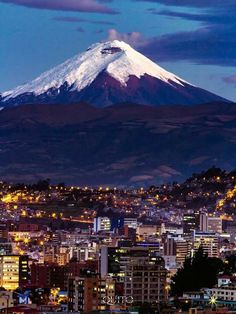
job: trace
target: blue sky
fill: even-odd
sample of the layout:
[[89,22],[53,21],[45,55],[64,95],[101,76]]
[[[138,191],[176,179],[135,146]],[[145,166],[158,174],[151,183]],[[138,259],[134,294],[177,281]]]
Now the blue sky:
[[34,78],[44,71],[64,61],[68,58],[84,50],[92,43],[107,39],[119,39],[124,40],[162,66],[192,83],[232,100],[236,101],[236,0],[91,0],[0,0],[0,91],[5,91]]

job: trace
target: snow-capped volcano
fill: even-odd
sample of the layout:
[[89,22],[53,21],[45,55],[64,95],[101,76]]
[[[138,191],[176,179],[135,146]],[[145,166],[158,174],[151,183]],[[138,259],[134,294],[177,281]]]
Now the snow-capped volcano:
[[180,104],[189,105],[220,100],[224,100],[221,97],[194,86],[162,68],[124,42],[116,40],[107,42],[94,44],[83,53],[79,54],[63,63],[44,73],[32,81],[0,95],[0,102],[1,106],[7,106],[31,103],[72,103],[80,101],[85,101],[100,107],[123,102],[132,102],[153,105],[163,105]]

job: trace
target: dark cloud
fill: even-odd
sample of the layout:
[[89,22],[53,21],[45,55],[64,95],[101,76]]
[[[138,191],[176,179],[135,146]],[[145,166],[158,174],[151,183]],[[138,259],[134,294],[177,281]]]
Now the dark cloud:
[[194,31],[188,32],[179,32],[165,35],[160,37],[152,38],[146,42],[146,46],[142,47],[142,52],[159,61],[188,61],[199,64],[207,64],[227,66],[232,66],[236,65],[236,29],[232,29],[231,27],[225,27],[223,25],[215,27],[211,26],[203,27]]
[[6,0],[0,0],[0,2],[5,3],[9,3],[13,4],[32,8],[52,10],[71,11],[87,12],[102,13],[111,14],[115,14],[118,12],[104,5],[105,2],[109,2],[110,1],[102,0],[99,1],[95,0],[60,0]]
[[151,9],[149,10],[152,14],[165,16],[169,17],[185,19],[185,20],[200,21],[209,20],[209,15],[207,14],[196,14],[190,13],[178,12],[167,10],[161,10]]
[[54,18],[53,19],[60,22],[78,23],[88,23],[98,25],[114,25],[114,23],[109,21],[101,20],[93,20],[80,18],[76,17],[63,16],[59,16]]
[[173,18],[178,18],[186,20],[203,22],[209,24],[209,23],[216,24],[222,24],[232,22],[236,21],[235,20],[235,14],[232,14],[228,12],[224,12],[226,13],[225,15],[222,11],[220,15],[217,13],[214,14],[213,12],[209,13],[192,13],[178,12],[167,10],[161,10],[152,9],[148,10],[153,14],[155,15],[159,15],[168,17]]
[[[156,8],[149,9],[149,12],[155,15],[200,22],[198,29],[191,31],[187,31],[168,34],[155,38],[151,38],[143,48],[143,52],[156,59],[162,61],[176,61],[180,60],[193,62],[199,64],[209,64],[227,66],[235,66],[236,62],[236,1],[227,0],[223,1],[211,0],[162,0],[148,0],[151,2],[161,3],[167,5],[175,5],[185,8],[184,12],[172,10],[159,10]],[[192,9],[186,12],[187,7],[192,7]]]
[[236,5],[235,0],[188,0],[133,0],[139,2],[144,2],[157,3],[169,6],[189,7],[202,8],[217,8],[234,7],[235,9]]
[[236,73],[235,75],[227,76],[228,77],[223,77],[223,79],[222,80],[226,83],[233,85],[236,87]]
[[168,17],[173,18],[178,18],[186,20],[203,22],[207,24],[224,24],[235,23],[236,13],[233,11],[227,9],[219,11],[217,10],[213,10],[195,13],[178,12],[169,10],[158,10],[153,8],[148,10],[150,12],[155,15],[159,15]]

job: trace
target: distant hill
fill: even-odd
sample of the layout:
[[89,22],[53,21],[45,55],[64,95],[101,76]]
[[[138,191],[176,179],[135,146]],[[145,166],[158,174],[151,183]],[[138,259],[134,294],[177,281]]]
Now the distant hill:
[[0,178],[12,181],[33,181],[43,178],[50,178],[55,181],[81,185],[128,185],[155,184],[163,182],[176,180],[180,181],[192,174],[214,165],[227,169],[236,169],[236,106],[231,104],[215,102],[207,104],[192,106],[164,106],[156,107],[128,104],[103,108],[97,108],[84,103],[61,105],[56,104],[46,105],[24,105],[0,110]]

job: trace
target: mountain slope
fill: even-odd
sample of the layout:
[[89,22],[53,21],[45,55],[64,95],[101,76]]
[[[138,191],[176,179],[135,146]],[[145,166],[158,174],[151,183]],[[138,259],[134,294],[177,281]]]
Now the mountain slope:
[[235,169],[236,151],[236,108],[235,104],[217,103],[193,106],[165,106],[157,107],[128,105],[112,106],[105,108],[95,108],[87,104],[82,104],[70,105],[27,105],[4,109],[0,113],[0,129],[1,139],[0,162],[0,175],[1,179],[17,181],[34,181],[41,178],[50,178],[55,181],[83,185],[104,185],[115,184],[119,185],[150,184],[183,179],[194,172],[198,172],[213,165],[220,166],[226,169]]
[[4,107],[22,104],[42,103],[46,104],[61,103],[69,104],[84,101],[88,102],[98,107],[102,107],[123,102],[131,102],[148,105],[170,105],[177,104],[190,105],[210,102],[213,101],[225,101],[224,99],[207,91],[194,86],[162,68],[132,48],[126,43],[115,40],[110,42],[94,44],[87,51],[72,58],[60,65],[44,73],[34,80],[26,84],[1,94],[0,99],[0,105]]

